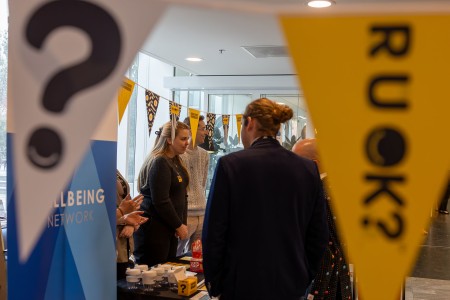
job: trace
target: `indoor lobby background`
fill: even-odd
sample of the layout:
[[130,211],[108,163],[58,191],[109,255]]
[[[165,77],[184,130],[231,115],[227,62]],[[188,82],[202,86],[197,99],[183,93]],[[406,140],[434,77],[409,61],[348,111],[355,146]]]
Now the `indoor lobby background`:
[[[161,125],[169,120],[169,99],[182,105],[180,120],[187,116],[187,107],[198,109],[204,116],[208,112],[217,114],[216,128],[223,136],[221,114],[230,114],[230,126],[227,144],[220,140],[219,145],[222,149],[210,154],[210,180],[218,157],[243,148],[242,143],[236,143],[237,131],[235,115],[243,113],[245,106],[253,100],[262,97],[266,97],[289,106],[294,110],[294,117],[281,131],[279,141],[289,150],[295,141],[302,137],[312,137],[316,136],[301,90],[298,86],[294,74],[277,74],[277,76],[248,76],[243,82],[241,76],[229,76],[218,78],[207,76],[201,78],[179,67],[171,65],[159,57],[155,57],[143,49],[136,57],[125,75],[136,83],[135,89],[118,129],[117,160],[117,167],[125,176],[136,196],[137,191],[136,187],[137,175],[146,156],[152,149],[156,135],[154,133]],[[450,222],[448,216],[438,215],[434,211],[429,214],[433,221],[428,233],[424,238],[420,256],[415,269],[406,281],[406,299],[450,299]],[[0,215],[2,227],[6,227],[6,122],[7,52],[7,0],[0,0]],[[149,135],[145,97],[146,89],[158,94],[161,98],[152,130]],[[195,77],[202,83],[193,84]]]

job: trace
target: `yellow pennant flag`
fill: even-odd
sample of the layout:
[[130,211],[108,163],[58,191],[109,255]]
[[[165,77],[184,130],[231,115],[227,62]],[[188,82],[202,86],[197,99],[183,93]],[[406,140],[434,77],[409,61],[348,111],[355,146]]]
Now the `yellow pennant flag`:
[[242,117],[244,116],[241,114],[237,114],[236,117],[237,130],[238,138],[238,143],[240,143],[241,131]]
[[176,129],[178,120],[180,115],[181,105],[173,101],[169,101],[170,113],[170,118],[172,126],[171,127],[171,139],[174,140],[175,138]]
[[119,125],[129,101],[133,92],[135,84],[135,82],[127,78],[124,78],[123,82],[118,94],[118,105],[119,121]]
[[170,101],[170,114],[175,116],[176,117],[175,119],[180,116],[180,111],[181,105],[172,101]]
[[319,141],[321,161],[328,175],[331,186],[332,204],[342,236],[348,246],[349,262],[354,264],[359,287],[364,300],[398,299],[402,283],[412,270],[418,255],[419,246],[423,240],[423,229],[427,227],[430,220],[430,211],[442,192],[447,179],[449,164],[448,113],[450,109],[448,82],[450,43],[450,16],[440,14],[426,15],[394,15],[389,15],[291,16],[282,17],[281,21],[313,121],[320,134]]
[[189,115],[190,125],[192,140],[192,145],[195,146],[195,141],[198,128],[198,126],[200,115],[200,111],[195,109],[189,108],[188,111]]
[[226,148],[227,146],[228,148],[228,139],[229,123],[230,115],[222,115],[223,131],[224,132],[223,137],[223,142]]
[[223,125],[225,126],[229,125],[229,115],[223,115],[222,118]]

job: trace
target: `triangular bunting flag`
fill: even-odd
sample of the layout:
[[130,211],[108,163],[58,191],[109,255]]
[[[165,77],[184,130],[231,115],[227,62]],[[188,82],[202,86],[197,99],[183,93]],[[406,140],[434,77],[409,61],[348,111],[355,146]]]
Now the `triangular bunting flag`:
[[188,113],[189,113],[190,125],[192,140],[192,145],[195,146],[195,143],[198,126],[200,115],[200,111],[195,109],[189,108]]
[[135,82],[127,78],[124,78],[123,82],[118,94],[118,105],[119,121],[119,125],[121,121],[126,108],[133,92],[135,84]]
[[414,265],[423,238],[423,229],[428,227],[430,212],[447,182],[449,163],[448,114],[450,107],[448,86],[448,78],[450,45],[446,38],[450,33],[450,16],[437,13],[427,15],[422,13],[411,15],[404,13],[396,15],[391,10],[390,15],[373,13],[358,17],[354,11],[352,16],[328,16],[282,17],[282,23],[314,124],[320,133],[319,146],[322,162],[328,174],[332,189],[333,206],[342,235],[348,246],[349,262],[355,264],[359,287],[363,300],[388,299],[399,299],[402,284]]
[[241,114],[237,114],[236,117],[237,131],[238,137],[238,141],[240,144],[241,138],[241,131],[242,119],[243,115]]
[[[152,28],[163,13],[167,5],[166,1],[155,1],[137,0],[131,5],[125,1],[117,0],[73,1],[52,1],[31,0],[10,3],[9,66],[9,89],[8,110],[12,109],[12,130],[13,134],[15,187],[15,210],[17,221],[20,261],[26,261],[46,225],[46,219],[52,208],[50,204],[56,200],[59,193],[66,185],[89,145],[91,136],[102,118],[110,101],[117,99],[114,95],[119,87],[125,72]],[[82,53],[83,57],[77,57],[78,53]]]
[[228,137],[229,125],[229,121],[230,115],[222,115],[222,120],[224,133],[224,137],[223,142],[224,140],[224,145],[227,146],[228,144]]
[[172,119],[174,115],[175,117],[175,119],[178,120],[180,116],[181,108],[181,104],[179,104],[173,101],[169,101],[170,117]]
[[145,97],[147,110],[147,114],[148,126],[149,136],[151,135],[151,131],[153,126],[156,114],[160,99],[160,96],[148,90],[145,90]]
[[208,135],[205,138],[205,142],[200,146],[203,148],[207,150],[208,151],[216,151],[213,140],[214,136],[214,132],[216,116],[214,113],[207,113],[206,119],[207,117],[206,130],[208,131]]
[[176,124],[179,119],[180,114],[181,110],[181,105],[173,101],[169,101],[170,115],[170,119],[172,123],[171,137],[173,141],[175,138],[176,128]]

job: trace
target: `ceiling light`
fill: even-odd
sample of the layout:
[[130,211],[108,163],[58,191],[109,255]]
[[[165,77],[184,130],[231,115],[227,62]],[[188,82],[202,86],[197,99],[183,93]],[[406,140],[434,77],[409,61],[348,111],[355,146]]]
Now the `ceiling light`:
[[323,8],[328,7],[336,3],[334,2],[336,1],[328,0],[309,0],[311,1],[307,1],[307,5],[314,8]]
[[198,57],[189,57],[185,59],[185,60],[193,62],[198,62],[203,61],[203,59]]

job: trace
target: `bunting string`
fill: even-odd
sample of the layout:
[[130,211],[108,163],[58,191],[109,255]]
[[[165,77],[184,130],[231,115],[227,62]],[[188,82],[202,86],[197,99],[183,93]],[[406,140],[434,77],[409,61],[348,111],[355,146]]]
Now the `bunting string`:
[[[189,109],[189,107],[175,102],[172,100],[164,97],[160,95],[156,95],[160,98],[158,99],[162,99],[169,102],[169,104],[172,102],[177,104],[179,107],[181,113],[181,109],[184,108]],[[240,115],[238,114],[229,114],[213,113],[216,115],[225,116],[230,116],[228,117]],[[134,84],[139,87],[145,90],[145,91],[151,91],[147,88],[135,82]],[[201,114],[206,116],[206,115],[211,112],[205,111],[199,110],[199,111]],[[131,81],[130,79],[126,78],[127,79]],[[152,92],[155,95],[154,93]],[[179,114],[178,115],[179,117]]]
[[[240,139],[240,132],[242,114],[217,114],[193,109],[182,105],[159,95],[131,80],[125,77],[122,87],[119,91],[119,97],[118,101],[119,105],[119,123],[128,102],[134,90],[134,86],[142,87],[145,91],[145,98],[147,111],[148,127],[149,136],[150,136],[160,100],[161,99],[168,101],[170,114],[169,117],[172,123],[172,129],[171,136],[173,140],[175,137],[175,133],[176,123],[180,117],[182,107],[186,107],[189,118],[193,121],[194,128],[191,128],[196,132],[198,124],[198,119],[201,113],[206,114],[206,127],[208,134],[205,139],[205,146],[207,150],[214,151],[214,145],[213,141],[215,124],[217,115],[221,115],[223,124],[224,136],[224,143],[226,147],[228,144],[228,136],[230,120],[231,116],[235,115],[238,133],[238,142]],[[126,92],[126,96],[122,95]],[[126,98],[126,100],[122,100],[122,98]]]

